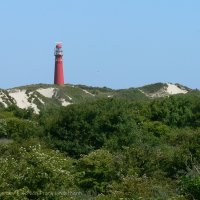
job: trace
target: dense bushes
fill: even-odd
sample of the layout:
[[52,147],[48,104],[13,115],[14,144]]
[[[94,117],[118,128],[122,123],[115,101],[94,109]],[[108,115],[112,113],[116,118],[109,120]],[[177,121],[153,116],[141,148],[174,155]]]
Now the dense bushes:
[[51,137],[51,142],[60,150],[66,152],[71,156],[77,157],[81,154],[86,154],[96,149],[106,146],[113,150],[122,148],[124,146],[131,144],[134,139],[134,133],[137,132],[137,128],[132,111],[128,108],[129,104],[125,101],[113,100],[100,100],[100,101],[93,103],[81,105],[74,105],[66,108],[62,110],[60,115],[57,121],[53,124],[48,133]]
[[[0,170],[0,178],[1,182],[0,187],[0,199],[38,199],[38,197],[41,199],[60,199],[58,194],[55,192],[63,192],[67,190],[68,192],[73,191],[77,191],[77,188],[74,183],[74,177],[71,173],[73,170],[73,159],[64,156],[58,152],[46,148],[37,142],[29,142],[27,141],[25,145],[21,145],[13,143],[12,144],[0,146],[1,157],[0,162],[1,167]],[[47,195],[49,191],[51,193]]]
[[[15,107],[0,111],[0,162],[1,166],[0,173],[0,199],[10,199],[9,192],[14,195],[14,199],[85,199],[94,198],[98,200],[126,198],[127,199],[200,199],[199,169],[200,163],[200,98],[195,96],[180,95],[176,96],[146,101],[134,101],[119,99],[101,99],[95,102],[72,105],[67,107],[46,109],[38,117],[29,111],[21,110]],[[4,138],[11,140],[6,144]]]

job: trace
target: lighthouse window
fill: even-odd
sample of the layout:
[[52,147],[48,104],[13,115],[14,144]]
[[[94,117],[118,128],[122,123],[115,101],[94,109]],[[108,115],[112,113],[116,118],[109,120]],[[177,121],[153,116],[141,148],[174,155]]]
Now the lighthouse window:
[[55,52],[55,54],[58,54],[56,55],[60,54],[61,56],[62,52],[62,49],[58,49],[58,47]]

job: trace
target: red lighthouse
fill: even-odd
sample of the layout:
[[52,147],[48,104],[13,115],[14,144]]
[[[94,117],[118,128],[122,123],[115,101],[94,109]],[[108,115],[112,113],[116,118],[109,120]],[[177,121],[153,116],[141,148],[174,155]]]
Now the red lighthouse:
[[54,80],[54,84],[56,84],[60,85],[64,84],[64,80],[63,65],[63,60],[62,56],[63,58],[62,44],[60,43],[58,43],[55,48],[54,54],[55,56],[55,65]]

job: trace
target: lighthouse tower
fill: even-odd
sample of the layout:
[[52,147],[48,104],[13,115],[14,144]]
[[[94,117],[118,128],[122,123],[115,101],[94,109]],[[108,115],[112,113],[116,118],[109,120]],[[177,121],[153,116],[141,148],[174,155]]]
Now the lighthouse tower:
[[63,56],[62,45],[61,43],[57,43],[55,49],[54,53],[55,57],[55,65],[54,80],[54,84],[56,84],[60,85],[64,84],[64,80],[63,65],[63,58],[62,58]]

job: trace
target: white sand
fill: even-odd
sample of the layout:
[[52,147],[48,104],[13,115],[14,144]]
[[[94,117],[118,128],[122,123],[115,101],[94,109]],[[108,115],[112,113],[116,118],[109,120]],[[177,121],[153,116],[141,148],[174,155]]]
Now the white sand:
[[60,99],[62,106],[67,106],[71,104],[72,103],[68,102],[64,99]]
[[2,92],[0,92],[0,101],[4,106],[5,107],[7,108],[8,106],[4,101],[5,97],[6,98],[8,97]]
[[188,92],[187,90],[182,89],[177,86],[173,84],[167,83],[168,87],[167,88],[167,92],[170,94],[178,94],[183,93],[184,94]]
[[92,95],[90,96],[95,96],[95,95],[91,93],[86,90],[83,89],[83,91],[87,94]]
[[42,88],[35,90],[40,93],[42,95],[48,98],[52,98],[55,93],[55,88],[47,88],[43,89],[45,88]]
[[9,95],[15,100],[16,104],[19,108],[26,109],[30,107],[33,108],[35,113],[38,114],[39,114],[39,110],[40,111],[37,107],[37,105],[33,103],[33,99],[34,100],[33,98],[31,102],[28,101],[28,95],[26,94],[26,90],[9,90]]
[[67,97],[71,100],[73,99],[71,97],[67,95]]
[[31,102],[31,106],[29,107],[33,108],[35,113],[38,114],[39,114],[40,110],[38,109],[37,105],[33,103],[34,99],[34,97]]
[[1,97],[0,95],[0,101],[4,106],[6,109],[8,106]]
[[6,109],[8,106],[3,100],[3,98],[2,100],[0,96],[0,101],[4,106]]
[[45,103],[41,98],[37,97],[37,98],[42,104],[46,104]]

